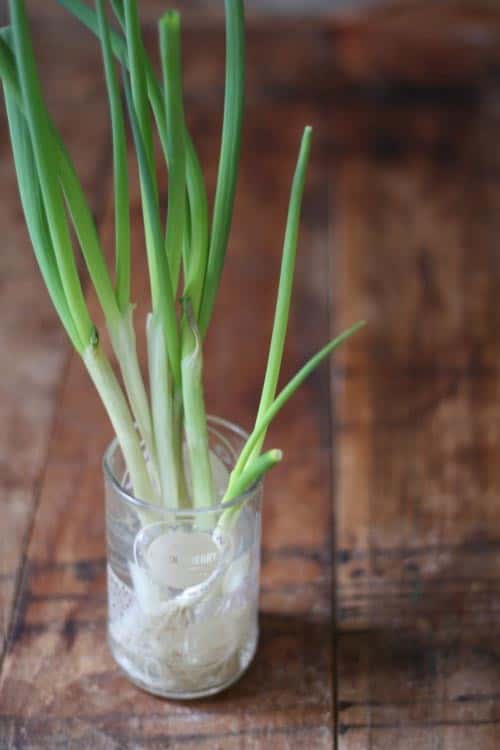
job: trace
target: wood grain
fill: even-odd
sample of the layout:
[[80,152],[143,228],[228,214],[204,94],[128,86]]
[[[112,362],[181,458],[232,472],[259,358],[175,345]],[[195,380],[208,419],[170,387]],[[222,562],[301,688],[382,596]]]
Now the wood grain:
[[[283,447],[286,461],[266,482],[259,654],[247,675],[225,695],[193,704],[162,702],[137,691],[118,673],[106,648],[105,555],[100,457],[112,430],[76,356],[71,359],[29,255],[1,124],[2,218],[6,237],[2,283],[2,351],[10,352],[2,385],[2,490],[6,498],[8,539],[2,542],[4,620],[14,624],[0,679],[0,746],[9,750],[200,748],[308,748],[434,750],[491,749],[499,743],[498,611],[500,528],[498,504],[498,271],[496,259],[500,201],[498,9],[492,3],[442,2],[387,2],[368,12],[305,24],[285,19],[265,25],[254,15],[249,26],[249,71],[245,150],[229,257],[205,358],[209,410],[250,427],[264,368],[289,185],[302,126],[309,122],[316,128],[284,375],[288,375],[330,336],[362,316],[369,322],[366,330],[310,381],[272,429],[268,445]],[[96,46],[73,25],[57,22],[44,5],[32,6],[38,13],[36,32],[48,94],[90,192],[107,247],[112,241],[107,114]],[[215,183],[223,73],[223,35],[217,17],[193,23],[184,42],[186,95],[189,121],[211,189]],[[136,185],[134,189],[134,287],[139,325],[146,311],[147,282]],[[19,290],[37,315],[14,314]],[[94,298],[89,298],[94,317],[101,321]]]
[[500,215],[498,83],[484,79],[478,92],[459,102],[435,102],[431,108],[411,107],[412,125],[407,129],[395,103],[389,104],[389,116],[380,118],[369,106],[348,116],[364,130],[370,122],[370,139],[390,147],[367,150],[365,140],[335,161],[334,284],[338,316],[343,323],[359,316],[368,319],[367,335],[339,354],[332,382],[335,403],[337,572],[338,747],[342,750],[394,747],[419,750],[496,747],[500,741],[496,631],[499,621],[500,545],[498,447],[498,376],[499,360],[497,299],[500,282],[497,259]]

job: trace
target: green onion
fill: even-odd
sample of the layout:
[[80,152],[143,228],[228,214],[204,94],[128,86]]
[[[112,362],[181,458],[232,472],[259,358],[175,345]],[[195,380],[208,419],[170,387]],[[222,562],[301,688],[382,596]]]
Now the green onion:
[[[87,264],[109,324],[117,322],[117,307],[92,217],[72,163],[52,122],[44,107],[40,89],[38,88],[39,121],[44,125],[44,134],[51,146],[45,157],[49,165],[49,174],[59,177],[63,192],[58,191],[57,184],[52,187],[55,204],[49,204],[48,209],[42,198],[41,177],[29,142],[27,121],[23,115],[27,111],[24,98],[16,92],[17,78],[16,61],[8,59],[14,72],[3,80],[9,110],[13,145],[21,197],[35,252],[55,306],[74,346],[88,363],[94,358],[86,352],[95,345],[95,329],[91,325],[87,341],[81,339],[73,322],[74,315],[71,298],[62,283],[56,256],[47,218],[47,211],[60,212],[57,217],[64,232],[70,233],[65,222],[64,210],[60,209],[63,193],[73,220],[76,233],[80,240]],[[125,450],[129,453],[131,472],[138,480],[138,485],[147,496],[151,495],[151,484],[145,478],[145,466],[132,420],[127,412],[127,422],[116,428],[123,434],[130,432]],[[103,381],[111,390],[106,394],[106,388],[100,390],[109,413],[111,403],[123,398],[117,382],[106,376]],[[65,248],[62,260],[66,267],[75,266],[70,242]],[[134,360],[130,355],[120,360],[123,370],[133,370]],[[20,6],[17,18],[22,24],[24,8]],[[16,148],[16,141],[23,137],[24,149]],[[99,360],[101,371],[105,360],[102,353]],[[18,34],[26,33],[26,28],[21,27]],[[123,423],[125,410],[120,408]],[[130,447],[134,442],[136,449],[132,452]],[[23,44],[30,46],[28,38]]]
[[[208,204],[202,171],[193,143],[186,129],[185,132],[185,143],[186,177],[189,205],[189,222],[191,229],[189,253],[189,263],[185,262],[185,294],[191,297],[193,309],[197,319],[199,315],[207,262],[209,237],[208,226]],[[151,62],[145,52],[144,59],[148,93],[166,160],[169,164],[171,147],[169,143],[166,108],[163,102],[164,96],[156,78]],[[112,0],[113,9],[122,27],[125,28],[125,19],[122,0]],[[180,107],[182,107],[180,86],[178,86]],[[177,78],[180,85],[180,61]],[[119,39],[116,39],[116,49],[120,49]],[[166,61],[166,55],[163,51],[162,60]],[[183,112],[179,115],[183,120]]]
[[171,277],[167,260],[164,250],[161,232],[158,198],[154,185],[154,181],[143,142],[128,81],[125,76],[125,90],[137,155],[143,198],[143,213],[146,233],[152,295],[152,302],[153,312],[158,314],[164,331],[165,343],[173,373],[175,382],[180,383],[180,353],[179,337],[173,297]]
[[[135,335],[132,319],[133,308],[130,302],[130,268],[131,264],[130,235],[130,216],[126,132],[118,82],[113,57],[110,31],[107,20],[104,0],[96,0],[98,27],[102,52],[110,110],[113,150],[113,162],[115,205],[115,290],[116,302],[119,312],[118,318],[105,313],[112,345],[118,360],[134,417],[144,441],[153,466],[155,465],[155,451],[151,415],[144,385],[138,362]],[[103,276],[107,272],[100,270]]]
[[165,14],[160,22],[160,46],[165,96],[167,152],[169,173],[168,182],[168,205],[165,244],[173,286],[172,293],[176,294],[184,239],[186,210],[186,179],[185,134],[181,66],[180,31],[180,15],[172,11]]
[[[125,16],[125,28],[131,85],[132,99],[143,144],[143,149],[148,160],[151,175],[154,175],[153,140],[146,84],[145,67],[145,53],[141,36],[137,1],[133,0],[124,0]],[[152,184],[156,191],[156,180]]]
[[[192,140],[186,130],[186,176],[191,230],[189,270],[186,283],[186,293],[190,294],[196,318],[199,316],[208,255],[209,233],[208,202],[201,167]],[[143,57],[147,86],[147,91],[165,157],[168,162],[166,115],[163,93],[154,72],[151,62],[143,48]],[[56,0],[95,34],[99,35],[97,16],[80,0]],[[110,36],[112,51],[122,64],[129,67],[125,40],[116,32],[112,31]],[[112,0],[113,9],[123,29],[125,28],[124,0]]]
[[219,167],[213,215],[208,264],[199,324],[203,336],[206,332],[210,319],[222,272],[229,234],[234,204],[239,161],[243,118],[245,70],[244,0],[225,0],[226,14],[226,75],[223,125]]
[[4,86],[15,99],[18,106],[22,106],[21,94],[18,85],[18,81],[15,60],[11,50],[5,40],[11,38],[11,31],[9,27],[5,27],[0,30],[0,77]]
[[[289,382],[276,398],[256,425],[239,457],[232,474],[233,484],[238,478],[245,470],[248,462],[256,446],[277,414],[289,399],[319,364],[334,350],[365,325],[365,321],[359,321],[330,342],[308,361]],[[231,482],[225,495],[229,497],[232,493]]]
[[140,499],[155,503],[155,495],[143,456],[135,427],[126,401],[111,366],[104,355],[96,337],[83,353],[83,359],[92,380],[105,406],[121,447],[131,479],[135,494]]
[[214,490],[208,443],[208,434],[203,396],[202,375],[202,360],[201,339],[194,318],[190,298],[182,298],[184,312],[183,321],[182,350],[182,380],[186,438],[189,457],[193,495],[193,502],[196,507],[207,507],[215,502]]
[[75,170],[63,144],[55,135],[53,140],[59,145],[59,166],[58,173],[65,199],[82,252],[102,309],[107,320],[113,322],[119,317],[119,311],[114,290],[104,257],[94,220]]
[[165,340],[162,327],[159,319],[155,314],[149,314],[147,321],[148,365],[150,381],[151,403],[155,441],[155,453],[158,463],[158,475],[163,500],[168,507],[174,507],[180,503],[180,496],[178,484],[178,474],[175,449],[173,442],[174,411],[172,394],[173,390],[165,345]]
[[127,151],[125,128],[124,120],[117,77],[112,56],[112,50],[110,32],[106,16],[104,0],[96,0],[99,29],[110,109],[111,124],[113,144],[113,157],[115,200],[115,236],[116,258],[115,262],[116,274],[115,288],[118,307],[123,313],[128,308],[130,301],[130,220]]
[[234,482],[231,492],[226,494],[225,501],[229,501],[243,494],[255,485],[267,471],[281,461],[283,456],[282,451],[274,449],[261,455],[249,463],[248,467],[240,474]]
[[[217,504],[203,391],[203,342],[212,314],[223,267],[233,214],[242,129],[245,65],[243,0],[226,0],[226,84],[220,156],[211,225],[201,165],[185,122],[182,87],[180,16],[169,10],[158,23],[162,76],[160,84],[141,37],[137,0],[110,0],[121,29],[110,29],[106,0],[95,0],[95,11],[80,0],[57,0],[99,38],[110,112],[113,153],[115,274],[113,282],[90,207],[69,153],[45,105],[30,38],[24,0],[9,0],[11,27],[0,29],[0,69],[20,197],[33,249],[50,297],[75,349],[79,352],[102,400],[122,449],[134,492],[139,498],[171,508],[207,507]],[[263,388],[254,427],[232,471],[224,499],[235,500],[253,487],[282,457],[281,450],[261,451],[268,429],[276,415],[315,367],[364,324],[359,322],[322,348],[276,396],[290,310],[301,208],[312,130],[305,128],[291,191],[274,319]],[[151,311],[147,319],[149,395],[139,365],[131,297],[131,252],[130,199],[127,136],[116,65],[120,65],[139,176],[145,241],[151,292]],[[101,346],[85,300],[72,241],[73,230],[101,307],[125,387],[124,392]],[[168,202],[164,230],[154,154],[155,126],[168,169]],[[241,505],[237,503],[218,520],[223,523],[235,517]],[[180,286],[182,309],[175,300]],[[141,521],[146,524],[151,518],[142,512]],[[188,482],[185,473],[185,454],[189,468]]]
[[24,3],[16,0],[9,0],[10,15],[12,20],[12,33],[23,105],[34,153],[49,230],[64,291],[69,304],[81,344],[85,346],[91,339],[93,325],[88,312],[73,254],[69,229],[66,221],[63,200],[58,183],[58,176],[51,163],[50,156],[51,142],[49,122],[44,109],[40,83],[37,75],[32,45],[29,36]]
[[[310,150],[312,129],[308,126],[304,132],[292,186],[283,251],[279,284],[273,328],[264,383],[256,421],[257,426],[262,417],[272,404],[276,391],[283,353],[288,322],[295,266],[295,261],[299,229],[301,205]],[[258,454],[264,439],[264,434],[254,447],[254,454]]]
[[21,200],[33,248],[44,280],[55,308],[67,332],[74,347],[81,353],[83,350],[62,285],[48,228],[46,215],[41,196],[33,152],[26,123],[11,93],[6,87],[5,97],[8,120]]

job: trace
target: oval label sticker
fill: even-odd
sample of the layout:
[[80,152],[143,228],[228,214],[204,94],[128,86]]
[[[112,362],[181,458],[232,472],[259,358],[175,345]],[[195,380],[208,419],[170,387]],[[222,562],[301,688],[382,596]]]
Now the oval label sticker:
[[210,535],[202,532],[188,532],[179,530],[170,532],[157,536],[148,547],[144,557],[152,578],[158,585],[166,585],[173,588],[182,589],[197,585],[206,580],[215,570],[219,561],[220,551]]

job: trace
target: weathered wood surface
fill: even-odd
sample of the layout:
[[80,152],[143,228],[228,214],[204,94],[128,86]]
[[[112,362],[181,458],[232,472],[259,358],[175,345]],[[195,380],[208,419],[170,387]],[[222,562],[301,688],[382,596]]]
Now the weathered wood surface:
[[[498,13],[475,18],[475,31],[486,23],[490,36],[480,45],[475,38],[451,64],[445,49],[410,28],[389,34],[395,13],[375,15],[375,31],[349,25],[253,27],[249,35],[249,89],[245,149],[230,255],[207,352],[207,397],[210,410],[250,426],[263,370],[289,185],[302,125],[311,121],[317,132],[306,196],[294,309],[285,368],[287,375],[332,333],[361,316],[369,321],[369,329],[327,368],[318,371],[273,429],[269,443],[285,449],[286,461],[267,482],[264,528],[260,650],[248,674],[224,696],[190,705],[158,701],[132,688],[114,667],[105,645],[104,539],[100,458],[111,431],[78,359],[70,356],[33,265],[19,215],[10,160],[2,157],[2,224],[7,241],[2,256],[2,352],[8,365],[2,383],[2,486],[8,533],[2,533],[4,623],[15,615],[0,682],[0,747],[15,750],[55,748],[331,748],[347,750],[393,746],[411,750],[493,748],[499,744],[498,608],[500,531],[496,450],[498,443],[497,242],[500,226],[500,179],[498,53]],[[74,66],[57,82],[52,42],[62,29],[42,22],[37,30],[51,100],[92,195],[105,240],[113,238],[106,119],[96,48],[68,29],[63,54]],[[186,81],[191,124],[211,186],[215,178],[222,71],[222,33],[193,29],[186,38]],[[136,228],[136,297],[145,296],[146,282],[139,221]],[[21,290],[30,310],[16,313],[12,300]],[[447,63],[439,76],[431,74],[440,50]],[[9,154],[2,121],[1,156]],[[133,211],[140,216],[137,191]]]
[[[252,22],[279,16],[281,21],[291,18],[299,17],[313,23],[317,20],[321,23],[332,17],[335,21],[342,19],[367,20],[376,24],[380,21],[406,25],[409,20],[415,29],[415,21],[422,32],[425,28],[429,32],[429,21],[439,21],[440,33],[452,36],[457,24],[472,22],[483,26],[486,20],[490,23],[492,19],[498,23],[496,16],[497,7],[496,0],[308,0],[307,5],[301,0],[246,0],[245,7],[248,21]],[[190,25],[206,24],[221,19],[223,14],[223,4],[207,0],[187,0],[182,5],[183,18]],[[65,17],[65,11],[59,10],[55,2],[41,3],[36,0],[27,0],[32,17],[56,22]],[[141,0],[141,17],[144,23],[154,23],[165,11],[165,3],[161,0]],[[473,31],[477,32],[477,24]]]
[[421,90],[413,103],[390,94],[380,117],[378,105],[363,104],[352,117],[346,117],[352,137],[351,154],[338,154],[335,177],[332,282],[337,322],[365,316],[370,323],[366,334],[340,353],[333,368],[336,556],[336,621],[339,628],[336,649],[338,747],[342,750],[395,747],[415,750],[477,748],[494,748],[500,746],[499,651],[496,635],[500,621],[500,479],[497,457],[500,436],[499,387],[498,237],[500,230],[500,116],[498,79],[482,75],[476,85],[448,91],[447,102]]

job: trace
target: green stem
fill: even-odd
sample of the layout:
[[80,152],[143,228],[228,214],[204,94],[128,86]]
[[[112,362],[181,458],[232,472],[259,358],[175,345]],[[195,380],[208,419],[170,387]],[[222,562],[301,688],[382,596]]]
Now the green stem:
[[208,264],[199,323],[201,335],[204,336],[208,327],[219,284],[225,257],[233,212],[240,152],[244,102],[245,67],[245,33],[243,0],[225,0],[226,16],[226,70],[224,112],[219,167],[214,205]]
[[175,446],[174,419],[173,386],[168,364],[162,327],[159,318],[154,314],[149,314],[147,320],[147,335],[149,374],[155,445],[157,458],[158,474],[163,502],[166,507],[173,507],[179,505],[179,466]]
[[[154,455],[149,407],[138,363],[130,306],[122,313],[118,308],[93,219],[71,160],[55,128],[49,118],[50,130],[53,141],[53,151],[57,156],[57,170],[87,265],[105,315],[112,344],[120,366],[135,419],[144,440],[153,465]],[[16,116],[13,140],[14,154],[18,153],[18,160],[22,159],[24,166],[18,170],[20,188],[23,192],[26,218],[35,251],[53,301],[76,349],[82,351],[85,347],[78,339],[61,285],[46,221],[45,210],[39,198],[38,181],[29,142],[25,136],[22,154],[14,145],[26,130],[23,117],[17,109],[18,115],[14,115],[13,97],[9,95],[11,116]]]
[[0,77],[10,93],[14,96],[17,105],[22,111],[22,96],[19,88],[19,84],[15,60],[12,50],[12,33],[10,27],[4,27],[0,29]]
[[177,469],[178,493],[179,507],[183,508],[187,508],[191,507],[190,498],[186,478],[184,454],[184,414],[182,394],[182,389],[174,389],[173,404],[174,409],[173,416],[173,438],[174,458]]
[[[295,262],[299,228],[301,206],[311,142],[311,128],[307,127],[304,132],[292,185],[286,228],[279,283],[273,327],[264,382],[258,411],[255,423],[257,425],[274,400],[280,372],[288,322],[295,267]],[[252,454],[254,458],[260,453],[264,438],[263,434],[256,444]]]
[[273,449],[253,459],[237,478],[229,493],[229,488],[224,497],[223,502],[228,502],[238,497],[247,491],[268,471],[281,461],[283,456],[282,451]]
[[329,354],[365,325],[365,321],[359,321],[330,342],[307,362],[282,390],[254,428],[244,447],[232,472],[227,493],[229,497],[232,493],[234,486],[238,478],[246,468],[256,446],[277,414],[289,399],[312,372]]
[[193,503],[195,507],[207,507],[215,503],[215,490],[213,482],[209,448],[208,435],[202,383],[202,355],[201,344],[199,335],[189,299],[183,298],[182,356],[182,391],[186,439],[187,443],[193,496]]
[[[239,476],[227,490],[222,502],[226,503],[241,496],[248,491],[272,468],[282,460],[282,451],[274,449],[263,454],[250,462],[248,466]],[[242,503],[237,503],[224,511],[220,517],[217,526],[219,531],[228,531],[231,524],[236,518],[242,507]]]
[[110,31],[106,15],[104,0],[96,0],[96,5],[100,38],[105,72],[105,76],[109,102],[113,148],[114,193],[115,201],[115,287],[117,303],[121,312],[125,312],[130,302],[130,270],[131,263],[129,194],[127,152],[125,125],[117,76],[114,64]]
[[[190,294],[197,319],[199,318],[208,257],[209,235],[208,201],[202,172],[192,139],[186,130],[186,179],[192,230],[189,272],[186,276],[186,294]],[[143,47],[142,51],[147,87],[147,91],[165,157],[168,164],[166,118],[164,97],[150,60]],[[80,0],[58,0],[59,4],[77,18],[94,34],[99,35],[97,15]],[[112,51],[122,64],[130,67],[125,39],[113,29],[110,35]],[[125,14],[123,0],[112,0],[113,9],[121,26],[125,29]],[[12,72],[8,67],[7,61],[5,75]],[[0,70],[2,62],[0,58]]]
[[84,363],[105,407],[119,442],[130,476],[135,496],[145,502],[154,503],[155,497],[135,426],[125,398],[114,373],[99,344],[99,343],[88,345],[82,356]]
[[[124,0],[124,16],[128,58],[131,84],[132,98],[145,153],[148,161],[151,174],[154,175],[153,140],[145,74],[145,63],[146,55],[141,35],[137,0]],[[154,180],[154,189],[157,196],[157,189],[156,180]]]
[[[185,136],[186,183],[187,188],[191,229],[189,263],[185,263],[185,281],[184,294],[191,297],[194,312],[198,320],[200,312],[209,248],[209,227],[208,202],[203,175],[195,148],[188,131],[185,127]],[[170,169],[169,160],[168,132],[165,99],[164,94],[159,84],[149,57],[144,53],[145,72],[149,99],[153,112],[165,159]],[[112,0],[113,9],[121,26],[125,29],[125,20],[122,0]],[[118,55],[120,46],[118,36],[115,43]],[[78,7],[79,15],[85,15],[83,9]],[[92,29],[92,23],[87,23],[88,27]],[[73,0],[75,4],[79,4],[79,0]]]
[[31,241],[38,264],[53,304],[75,349],[81,353],[86,346],[80,339],[64,292],[49,231],[38,179],[33,151],[25,118],[19,108],[17,99],[13,94],[10,86],[5,84],[4,89],[7,115],[21,202]]
[[195,317],[199,318],[208,257],[208,247],[209,225],[208,204],[201,167],[193,144],[188,135],[186,141],[186,176],[189,204],[190,229],[189,248],[189,262],[185,262],[185,295],[191,298]]
[[128,398],[136,424],[145,446],[149,459],[153,477],[157,479],[158,467],[150,408],[138,359],[135,331],[133,324],[133,306],[129,305],[116,321],[107,325],[111,343],[119,365]]
[[9,0],[10,15],[12,23],[12,34],[22,99],[27,123],[30,135],[51,239],[54,249],[62,285],[81,343],[90,342],[93,326],[88,312],[73,254],[70,232],[66,219],[63,199],[57,177],[57,173],[52,164],[52,141],[49,123],[43,101],[41,88],[36,69],[33,50],[29,35],[25,8],[23,0]]
[[60,137],[51,122],[52,147],[57,156],[57,161],[54,171],[59,177],[61,185],[83,256],[103,312],[107,321],[112,323],[118,319],[120,314],[115,293],[104,256],[96,226],[86,198],[72,161]]
[[177,289],[184,239],[186,211],[186,178],[185,133],[181,65],[180,24],[180,15],[172,10],[164,15],[159,24],[161,57],[165,96],[167,154],[168,158],[168,203],[165,245],[172,280],[174,297]]
[[147,252],[152,295],[152,301],[153,313],[157,314],[160,318],[165,339],[165,346],[167,350],[175,386],[179,385],[181,380],[180,367],[180,346],[178,326],[169,267],[164,250],[160,221],[158,199],[154,189],[153,178],[149,166],[132,99],[127,78],[125,76],[125,90],[139,167]]
[[[50,181],[55,176],[59,181],[85,261],[101,306],[108,321],[114,321],[119,315],[118,306],[93,217],[71,158],[41,98],[39,100],[42,112],[38,113],[37,127],[42,128],[37,134],[44,137],[49,144],[49,157],[54,161],[47,161]],[[4,84],[12,99],[16,100],[19,110],[24,116],[29,127],[28,110],[19,85],[15,59],[10,57],[11,52],[7,44],[1,39],[0,49],[5,49],[5,54],[14,70],[13,74],[5,77],[0,58],[0,71]],[[60,269],[63,262],[70,270],[71,274],[77,273],[67,224],[65,225],[65,212],[61,204],[59,188],[52,194],[56,202],[51,211],[62,209],[62,215],[57,217],[58,225],[63,232],[64,241],[70,243],[64,245],[64,249],[54,255]],[[47,201],[44,197],[44,210],[53,248],[58,247],[53,240],[54,234],[50,230]],[[42,176],[37,168],[36,173],[36,182],[40,184],[40,191],[43,198]],[[73,300],[65,287],[68,303],[72,304]],[[88,342],[88,338],[84,341],[84,347]],[[71,257],[65,257],[68,252]]]

